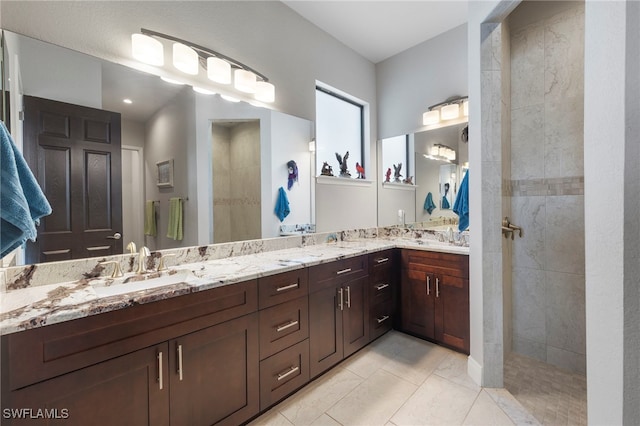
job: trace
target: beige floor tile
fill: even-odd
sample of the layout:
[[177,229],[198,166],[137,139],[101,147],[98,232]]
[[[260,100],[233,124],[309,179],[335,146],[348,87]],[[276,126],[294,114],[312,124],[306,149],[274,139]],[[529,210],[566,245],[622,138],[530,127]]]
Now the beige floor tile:
[[427,342],[421,345],[415,345],[411,344],[404,350],[389,360],[389,362],[383,366],[383,369],[416,385],[421,385],[429,375],[431,375],[445,358],[450,351],[441,347]]
[[368,378],[381,368],[388,363],[392,356],[383,349],[382,348],[368,347],[363,349],[342,363],[341,367],[345,368],[363,378]]
[[475,391],[479,391],[480,387],[471,379],[467,373],[467,361],[468,357],[466,355],[454,352],[450,352],[438,366],[434,373],[446,379]]
[[399,426],[408,425],[414,426],[419,425],[461,425],[479,393],[449,381],[436,375],[432,375],[428,378],[391,419],[393,423]]
[[475,401],[463,423],[463,425],[484,426],[488,425],[497,426],[511,426],[516,425],[485,391],[481,391]]
[[343,368],[338,367],[326,374],[286,400],[277,407],[282,414],[292,423],[297,426],[305,425],[309,425],[338,401],[363,382],[363,379],[355,374]]
[[529,412],[528,412],[516,398],[504,388],[497,389],[491,388],[484,388],[483,391],[487,393],[496,403],[510,418],[516,425],[529,425],[536,426],[540,425],[539,421]]
[[350,426],[363,425],[367,426],[384,425],[391,417],[416,390],[416,386],[394,375],[383,370],[379,370],[326,412],[341,424]]
[[293,424],[287,420],[284,416],[275,409],[272,409],[267,412],[255,420],[251,422],[248,426],[293,426]]
[[341,426],[341,424],[331,417],[325,413],[324,414],[317,418],[310,426]]

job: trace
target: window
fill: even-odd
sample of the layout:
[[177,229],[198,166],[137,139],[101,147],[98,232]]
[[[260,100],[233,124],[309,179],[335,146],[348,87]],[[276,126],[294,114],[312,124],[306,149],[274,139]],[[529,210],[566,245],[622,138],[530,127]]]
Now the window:
[[364,106],[341,95],[332,92],[324,88],[316,87],[316,159],[317,175],[321,171],[323,163],[327,162],[333,169],[333,174],[338,177],[341,171],[335,154],[338,153],[342,158],[348,150],[349,154],[347,162],[348,170],[353,178],[357,178],[356,161],[365,168],[364,155]]
[[394,171],[393,166],[402,163],[401,175],[405,178],[412,175],[410,174],[409,151],[409,135],[402,135],[396,137],[388,138],[382,140],[382,166],[383,172],[382,181],[385,181],[387,169],[391,168],[391,180],[393,183],[393,175]]

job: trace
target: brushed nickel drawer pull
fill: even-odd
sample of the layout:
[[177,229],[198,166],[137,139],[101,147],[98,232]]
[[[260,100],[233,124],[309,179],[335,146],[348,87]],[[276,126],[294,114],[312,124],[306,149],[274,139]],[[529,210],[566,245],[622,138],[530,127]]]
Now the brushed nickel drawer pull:
[[385,315],[383,317],[379,318],[376,319],[378,323],[379,324],[387,320],[388,318],[389,320],[389,316]]
[[344,309],[343,289],[342,288],[338,289],[339,297],[339,302],[338,306],[342,312],[343,308]]
[[427,276],[427,293],[426,291],[427,296],[430,295],[430,276]]
[[439,278],[436,277],[436,297],[439,298]]
[[183,379],[183,364],[182,349],[182,345],[178,345],[177,347],[178,361],[178,368],[179,380],[182,381]]
[[388,258],[381,258],[376,260],[376,262],[379,264],[387,262],[390,259]]
[[337,275],[339,275],[350,272],[353,270],[351,268],[347,268],[336,272]]
[[157,353],[158,369],[158,376],[157,380],[159,384],[159,389],[162,390],[163,388],[163,368],[162,370],[163,362],[162,360],[163,356],[162,351],[161,351]]
[[294,284],[287,285],[282,287],[278,287],[276,290],[277,292],[284,291],[291,289],[296,288],[298,287],[298,283],[294,283]]
[[385,283],[381,283],[383,284],[380,284],[374,287],[379,291],[384,289],[390,286],[388,285],[390,284]]
[[280,332],[294,326],[299,324],[298,320],[294,320],[284,325],[277,326],[276,331],[279,332]]
[[348,286],[346,287],[347,299],[347,308],[350,308],[351,306],[350,288],[350,286]]
[[300,367],[296,366],[292,366],[287,372],[278,374],[277,379],[278,381],[282,380],[292,374],[298,371]]

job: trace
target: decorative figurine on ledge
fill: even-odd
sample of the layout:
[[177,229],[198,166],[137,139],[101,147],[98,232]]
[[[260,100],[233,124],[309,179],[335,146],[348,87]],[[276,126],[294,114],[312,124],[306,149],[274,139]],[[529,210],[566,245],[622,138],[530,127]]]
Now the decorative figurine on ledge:
[[403,183],[410,185],[413,185],[413,180],[412,182],[413,176],[410,176],[408,177],[407,178],[403,180]]
[[347,151],[344,156],[344,158],[340,156],[337,152],[335,154],[337,159],[340,166],[340,175],[338,176],[345,178],[350,178],[351,174],[349,173],[347,164],[347,160],[349,156],[349,151]]
[[390,182],[391,172],[391,168],[388,168],[386,172],[386,177],[385,182],[389,183]]
[[358,179],[365,179],[365,171],[363,167],[358,163],[360,162],[356,162],[356,169],[358,173]]
[[397,183],[401,183],[401,179],[400,178],[402,177],[401,173],[402,163],[398,163],[398,165],[393,164],[394,170],[394,182]]
[[334,176],[332,171],[332,167],[326,162],[323,162],[323,165],[321,171],[321,175],[324,176]]
[[293,160],[291,160],[287,162],[288,174],[288,190],[292,190],[291,189],[294,183],[298,181],[298,168],[296,162]]

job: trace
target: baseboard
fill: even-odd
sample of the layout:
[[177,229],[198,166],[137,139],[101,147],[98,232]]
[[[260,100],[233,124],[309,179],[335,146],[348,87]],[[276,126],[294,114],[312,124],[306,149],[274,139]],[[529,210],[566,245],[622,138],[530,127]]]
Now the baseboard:
[[482,386],[483,368],[477,361],[470,356],[468,357],[467,372],[471,378],[477,385]]

